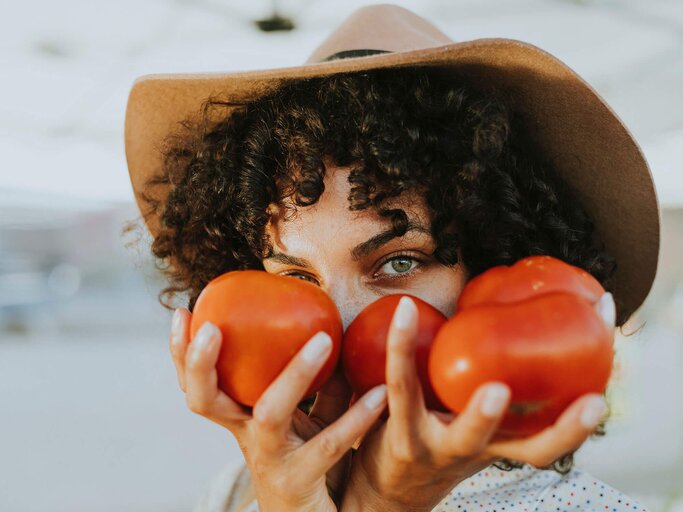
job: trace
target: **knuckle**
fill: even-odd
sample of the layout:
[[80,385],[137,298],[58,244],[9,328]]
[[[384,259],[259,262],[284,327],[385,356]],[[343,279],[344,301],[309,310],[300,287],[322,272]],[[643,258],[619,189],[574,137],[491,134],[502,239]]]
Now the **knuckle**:
[[410,341],[405,333],[401,332],[396,332],[392,334],[394,337],[391,341],[389,345],[389,350],[392,354],[401,358],[410,358],[414,357],[414,349]]
[[194,371],[196,372],[200,371],[204,371],[206,366],[205,361],[202,354],[200,354],[195,351],[191,351],[186,359],[186,366],[189,371]]
[[478,455],[484,450],[488,443],[488,438],[486,428],[483,426],[477,426],[468,430],[462,438],[458,446],[459,455],[463,457],[472,457]]
[[404,395],[408,393],[408,388],[406,380],[400,376],[387,376],[387,391],[394,395]]
[[479,442],[464,442],[459,444],[453,451],[453,455],[456,457],[465,459],[474,457],[480,454],[483,450],[484,444]]
[[172,357],[176,362],[180,362],[181,360],[182,352],[182,348],[179,343],[173,340],[171,340],[170,348],[170,352]]
[[322,453],[326,456],[330,458],[336,458],[342,454],[342,448],[338,440],[331,435],[327,434],[320,434],[319,447]]
[[306,383],[312,380],[315,374],[308,367],[303,364],[303,361],[297,361],[290,369],[287,376],[288,380],[292,382],[302,383]]
[[200,368],[201,367],[201,363],[200,358],[197,357],[192,354],[188,354],[189,356],[186,360],[186,366],[189,371],[194,371]]
[[406,464],[415,462],[422,459],[421,450],[417,447],[415,443],[408,441],[391,444],[391,453],[393,458],[398,462]]
[[270,432],[275,430],[277,426],[277,423],[273,417],[273,415],[268,413],[264,406],[260,406],[256,405],[254,409],[253,414],[253,420],[257,428],[262,431]]
[[186,395],[186,402],[189,409],[193,412],[200,415],[205,416],[209,415],[211,410],[210,405],[203,400],[199,400],[194,397]]
[[177,354],[172,351],[171,352],[171,358],[175,369],[178,371],[183,367],[185,366],[181,357]]

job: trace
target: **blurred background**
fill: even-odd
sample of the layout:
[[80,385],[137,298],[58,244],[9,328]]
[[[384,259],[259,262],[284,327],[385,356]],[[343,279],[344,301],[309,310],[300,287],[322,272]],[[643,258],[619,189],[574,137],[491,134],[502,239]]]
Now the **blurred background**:
[[[0,11],[0,155],[0,420],[0,512],[112,511],[189,511],[209,479],[240,453],[229,432],[187,410],[167,348],[170,314],[156,300],[163,283],[148,254],[148,239],[122,235],[124,223],[137,217],[124,157],[123,122],[128,91],[135,77],[149,73],[241,70],[299,65],[325,36],[362,1],[305,0],[240,2],[232,0],[28,0],[4,3]],[[594,86],[634,133],[651,165],[663,210],[662,243],[658,275],[649,298],[625,330],[646,324],[635,336],[617,339],[617,369],[609,391],[614,413],[605,438],[586,443],[577,456],[577,465],[656,511],[683,511],[683,227],[683,2],[679,0],[418,0],[396,2],[433,21],[454,40],[494,37],[520,38],[555,54]]]

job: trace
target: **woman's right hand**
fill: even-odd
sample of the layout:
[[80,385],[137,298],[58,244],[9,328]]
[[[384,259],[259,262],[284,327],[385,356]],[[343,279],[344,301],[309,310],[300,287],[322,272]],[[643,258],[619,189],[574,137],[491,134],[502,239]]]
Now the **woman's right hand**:
[[386,403],[386,386],[379,386],[371,390],[347,410],[349,397],[344,401],[343,393],[328,393],[330,399],[323,404],[324,390],[318,396],[310,417],[296,407],[331,352],[331,340],[326,333],[318,333],[299,351],[275,381],[269,386],[250,411],[234,401],[218,387],[216,364],[222,340],[220,330],[208,322],[201,327],[193,340],[189,340],[190,311],[180,307],[174,316],[170,347],[180,386],[186,395],[186,402],[191,410],[226,428],[235,436],[244,455],[261,511],[337,511],[334,498],[342,496],[352,443],[368,430],[379,417]]

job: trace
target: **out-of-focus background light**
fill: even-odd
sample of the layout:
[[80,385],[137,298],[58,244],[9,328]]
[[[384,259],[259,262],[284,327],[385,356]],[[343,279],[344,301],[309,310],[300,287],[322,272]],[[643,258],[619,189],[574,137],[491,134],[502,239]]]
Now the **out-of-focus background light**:
[[[3,5],[0,17],[0,297],[0,511],[188,511],[210,478],[240,452],[230,433],[187,410],[166,346],[171,315],[155,299],[164,283],[149,256],[148,239],[121,235],[124,224],[138,216],[130,187],[123,148],[123,123],[127,96],[134,78],[149,73],[245,70],[300,65],[331,30],[353,10],[370,2],[321,0],[260,1],[210,0],[62,0],[26,0]],[[614,412],[606,437],[585,444],[577,456],[577,465],[656,511],[683,511],[683,139],[683,2],[679,0],[417,0],[396,2],[433,21],[454,40],[502,36],[527,41],[556,55],[587,80],[608,102],[634,134],[649,161],[663,209],[662,246],[658,275],[649,298],[626,328],[646,325],[634,337],[617,337],[618,365],[609,393]]]

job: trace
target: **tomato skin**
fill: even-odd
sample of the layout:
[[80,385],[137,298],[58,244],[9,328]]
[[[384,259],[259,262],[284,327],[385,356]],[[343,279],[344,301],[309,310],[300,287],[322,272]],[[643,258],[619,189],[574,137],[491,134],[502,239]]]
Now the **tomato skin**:
[[322,289],[311,283],[295,278],[276,275],[257,270],[245,270],[228,272],[212,280],[199,295],[194,308],[190,329],[192,340],[204,321],[211,321],[221,330],[223,341],[216,366],[218,377],[218,386],[237,402],[247,406],[253,406],[268,386],[282,371],[293,357],[314,334],[322,330],[331,336],[333,344],[330,356],[307,391],[306,397],[316,392],[332,374],[340,357],[342,334],[342,323],[340,315],[333,301]]
[[538,432],[554,423],[568,405],[583,394],[591,392],[603,393],[610,376],[613,358],[611,334],[591,303],[579,296],[562,292],[553,292],[510,304],[489,304],[465,309],[449,320],[439,332],[432,348],[429,361],[429,374],[437,395],[454,413],[463,411],[472,394],[480,385],[490,381],[502,381],[511,388],[511,402],[498,431],[500,435],[510,437],[527,436]]
[[538,432],[553,423],[570,403],[585,393],[604,393],[611,373],[613,358],[612,334],[593,306],[605,294],[601,284],[587,272],[548,255],[523,258],[513,265],[494,267],[469,281],[459,296],[455,315],[443,326],[434,342],[429,362],[429,375],[436,393],[452,412],[461,412],[477,387],[489,381],[502,381],[511,387],[511,404],[499,428],[499,435],[510,437],[527,436]]
[[440,311],[421,299],[407,294],[392,294],[380,298],[364,308],[347,328],[344,336],[342,352],[342,362],[346,376],[356,396],[360,396],[375,386],[386,383],[387,334],[396,308],[401,297],[408,296],[416,303],[418,312],[418,330],[416,350],[416,366],[427,408],[442,411],[447,411],[432,389],[428,374],[428,366],[429,352],[437,332],[446,321],[446,317]]
[[494,267],[475,277],[468,282],[458,298],[456,312],[473,306],[490,303],[505,303],[516,302],[534,296],[555,291],[564,291],[578,295],[593,303],[597,302],[604,293],[603,287],[590,273],[551,256],[543,255],[524,258],[509,266],[502,265]]

